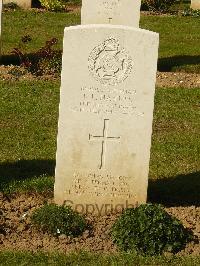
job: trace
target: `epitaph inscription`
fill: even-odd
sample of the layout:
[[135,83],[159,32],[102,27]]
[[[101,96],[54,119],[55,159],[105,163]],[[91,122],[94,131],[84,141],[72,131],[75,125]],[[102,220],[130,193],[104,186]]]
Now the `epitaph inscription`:
[[120,0],[111,0],[109,1],[104,1],[100,4],[99,13],[101,12],[103,13],[109,17],[108,20],[109,20],[108,22],[110,23],[112,19],[113,16],[119,15],[119,11],[120,9],[118,7],[120,3]]
[[[128,199],[134,196],[130,189],[129,184],[129,178],[125,176],[114,176],[111,174],[106,174],[100,173],[102,174],[94,173],[86,173],[76,172],[73,176],[73,183],[69,191],[66,191],[66,194],[84,195],[85,194],[96,196],[109,196],[113,198],[116,197],[122,197],[126,199]],[[132,176],[131,179],[133,178]]]
[[133,63],[131,58],[126,50],[120,46],[120,44],[118,40],[112,37],[106,39],[103,43],[94,48],[90,54],[88,60],[88,67],[90,72],[94,78],[102,84],[111,85],[116,85],[124,81],[132,71]]

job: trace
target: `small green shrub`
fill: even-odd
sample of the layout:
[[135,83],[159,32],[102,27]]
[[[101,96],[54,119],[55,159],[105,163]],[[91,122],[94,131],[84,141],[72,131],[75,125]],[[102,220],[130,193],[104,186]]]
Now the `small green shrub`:
[[33,55],[31,64],[32,63],[30,67],[30,72],[31,72],[37,75],[41,75],[48,74],[46,75],[56,74],[60,74],[61,70],[62,60],[61,61],[62,54],[60,50],[57,50],[53,49],[53,46],[59,41],[55,38],[49,39],[51,40],[46,41],[45,45],[35,52],[34,57]]
[[160,254],[164,251],[171,252],[175,253],[182,249],[188,241],[192,240],[192,234],[188,230],[184,228],[181,222],[175,218],[170,216],[160,205],[145,204],[133,209],[126,209],[114,224],[112,228],[111,233],[113,240],[117,245],[121,249],[125,251],[136,251],[140,253],[144,253],[150,255]]
[[75,236],[81,235],[86,228],[87,225],[85,219],[79,214],[71,209],[71,207],[65,206],[59,206],[55,204],[51,204],[47,205],[44,205],[42,208],[38,209],[32,214],[31,219],[32,223],[38,228],[42,229],[45,233],[46,232],[56,235],[64,234],[68,236],[77,237]]
[[161,12],[169,10],[170,6],[176,2],[176,0],[142,0],[141,4],[141,8],[142,10],[159,11]]
[[50,11],[60,11],[64,9],[64,7],[61,0],[40,0],[40,2],[42,6],[43,7]]

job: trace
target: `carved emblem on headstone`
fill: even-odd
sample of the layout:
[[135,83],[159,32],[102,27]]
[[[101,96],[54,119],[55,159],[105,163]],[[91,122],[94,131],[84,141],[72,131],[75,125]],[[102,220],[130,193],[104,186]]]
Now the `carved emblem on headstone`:
[[118,40],[112,37],[106,39],[103,43],[94,48],[90,54],[88,60],[88,67],[90,72],[96,80],[103,84],[110,85],[115,85],[125,80],[132,71],[133,64],[132,59],[124,48],[120,47],[120,44]]

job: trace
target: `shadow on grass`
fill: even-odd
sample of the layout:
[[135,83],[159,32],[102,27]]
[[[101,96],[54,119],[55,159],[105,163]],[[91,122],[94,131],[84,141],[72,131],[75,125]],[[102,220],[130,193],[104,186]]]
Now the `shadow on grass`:
[[42,6],[39,0],[32,0],[31,7],[34,8],[42,8]]
[[[167,206],[190,206],[194,205],[196,206],[200,206],[200,172],[183,175],[179,175],[175,177],[171,178],[167,178],[156,180],[149,180],[148,197],[148,202],[164,204],[163,205]],[[53,176],[55,169],[55,160],[22,160],[15,162],[7,162],[0,164],[0,191],[2,191],[5,186],[10,184],[14,181],[22,181],[26,180],[43,175]]]
[[[183,68],[187,66],[187,70],[189,65],[189,67],[191,67],[192,72],[196,72],[194,71],[198,68],[199,69],[198,65],[200,65],[200,56],[194,56],[184,55],[182,56],[175,56],[171,57],[163,58],[158,59],[158,71],[163,72],[168,72],[172,71],[172,73],[175,69],[176,68]],[[8,54],[10,55],[2,55],[1,59],[1,63],[4,65],[20,65],[20,60],[18,55],[12,54]],[[34,53],[29,53],[31,54],[26,54],[26,57],[30,59],[30,61],[32,61],[37,60],[38,56]],[[60,52],[60,61],[61,59],[61,50]]]
[[19,160],[21,161],[0,163],[0,192],[6,184],[7,185],[8,185],[14,181],[22,181],[33,178],[34,177],[38,177],[42,175],[48,175],[52,176],[54,175],[55,167],[55,160]]
[[149,180],[148,197],[148,201],[154,203],[159,203],[169,207],[176,206],[190,206],[194,205],[196,206],[200,206],[200,172],[195,172],[197,173],[192,173],[184,175],[179,175],[175,177],[171,178],[166,178],[158,180]]
[[7,55],[2,55],[1,57],[1,61],[0,61],[2,65],[14,65],[18,66],[20,65],[20,61],[19,56],[18,56],[14,54],[9,54]]
[[200,64],[200,56],[196,56],[182,55],[183,56],[179,55],[181,56],[176,56],[164,58],[160,58],[158,61],[158,70],[161,72],[168,72],[173,71],[173,68],[176,67],[184,67],[184,65],[195,65],[193,66]]
[[[45,53],[48,52],[47,48],[45,49],[44,47],[44,51],[43,54],[36,54],[39,52],[39,48],[36,52],[30,53],[25,53],[22,55],[20,60],[20,56],[14,53],[10,54],[2,55],[1,57],[1,61],[0,63],[3,65],[9,65],[20,66],[20,65],[23,61],[24,63],[28,60],[27,59],[32,63],[36,62],[41,59],[41,57],[45,59],[46,58],[47,58]],[[52,48],[52,52],[54,52],[56,56],[57,54],[58,59],[61,63],[62,57],[62,52],[61,50],[57,50]],[[51,60],[53,58],[50,56],[49,60]],[[43,48],[42,46],[41,48]]]

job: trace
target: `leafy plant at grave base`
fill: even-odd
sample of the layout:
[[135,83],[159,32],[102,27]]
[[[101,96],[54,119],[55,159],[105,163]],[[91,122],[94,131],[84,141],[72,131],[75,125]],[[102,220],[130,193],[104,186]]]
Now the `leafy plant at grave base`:
[[47,40],[45,45],[36,52],[34,58],[33,63],[31,68],[31,72],[35,73],[39,75],[46,74],[60,73],[61,69],[61,51],[57,50],[53,50],[52,48],[56,43],[57,45],[58,40],[57,38],[53,38],[49,40]]
[[62,11],[64,9],[64,5],[63,5],[61,0],[39,0],[42,6],[43,7],[50,11]]
[[125,251],[135,251],[149,255],[161,254],[165,251],[175,253],[184,248],[186,243],[192,240],[193,236],[191,232],[184,228],[181,222],[177,219],[171,216],[159,205],[148,204],[144,204],[134,209],[126,209],[114,224],[111,230],[112,239],[117,245],[121,249]]
[[196,17],[200,17],[200,10],[195,10],[188,8],[189,9],[185,9],[182,13],[182,16],[189,16]]
[[71,207],[67,206],[59,206],[55,204],[48,204],[50,205],[45,205],[39,209],[35,210],[31,217],[31,221],[36,227],[41,229],[45,232],[47,232],[56,235],[65,234],[65,235],[74,237],[78,236],[82,234],[86,228],[87,224],[84,218],[79,214],[71,209]]
[[[54,50],[53,47],[59,41],[55,38],[51,38],[53,39],[48,40],[43,47],[42,47],[37,51],[30,55],[27,55],[26,52],[22,53],[22,49],[18,48],[14,48],[12,52],[18,56],[20,61],[20,65],[22,66],[32,73],[38,76],[46,74],[46,75],[59,74],[61,71],[61,51],[59,50]],[[26,35],[28,36],[23,36],[21,39],[22,43],[26,44],[27,43],[31,41],[31,40],[30,36]]]
[[142,0],[141,5],[141,9],[144,10],[154,11],[158,11],[162,12],[167,11],[169,10],[170,6],[176,2],[176,0]]

